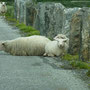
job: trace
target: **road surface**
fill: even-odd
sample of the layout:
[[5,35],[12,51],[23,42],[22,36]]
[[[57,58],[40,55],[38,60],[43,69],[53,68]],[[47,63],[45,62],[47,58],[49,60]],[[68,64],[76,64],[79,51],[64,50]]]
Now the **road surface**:
[[[41,56],[13,56],[9,54],[2,51],[0,51],[0,90],[89,90],[88,86],[84,81],[79,78],[78,78],[77,74],[76,74],[70,70],[67,69],[67,70],[61,68],[60,65],[62,65],[62,62],[60,62],[60,59],[56,58],[45,57]],[[19,37],[20,37],[20,35],[17,29],[12,28],[14,27],[8,25],[4,20],[0,18],[0,40],[8,40],[13,39]]]

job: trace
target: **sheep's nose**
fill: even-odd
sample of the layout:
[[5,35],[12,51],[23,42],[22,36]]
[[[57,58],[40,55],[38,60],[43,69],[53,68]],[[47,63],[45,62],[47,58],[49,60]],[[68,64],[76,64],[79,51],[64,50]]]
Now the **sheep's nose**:
[[62,45],[59,46],[62,47]]
[[64,47],[61,43],[60,47],[63,48]]

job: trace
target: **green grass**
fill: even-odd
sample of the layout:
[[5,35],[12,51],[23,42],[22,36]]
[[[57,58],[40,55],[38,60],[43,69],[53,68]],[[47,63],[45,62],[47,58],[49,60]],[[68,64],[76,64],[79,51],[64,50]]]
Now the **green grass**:
[[80,56],[76,55],[65,54],[62,58],[62,59],[70,61],[74,60],[78,60],[80,58],[78,57]]
[[21,31],[27,34],[25,35],[27,36],[36,35],[40,35],[40,32],[34,28],[30,26],[27,26],[23,23],[20,24],[18,21],[15,26],[19,28],[20,30]]
[[14,22],[15,23],[14,26],[18,27],[21,32],[25,33],[26,36],[36,35],[40,35],[40,31],[39,31],[34,28],[30,26],[27,26],[23,23],[19,23],[19,21],[17,21],[17,20],[13,18],[7,17],[6,20],[10,22]]
[[5,17],[6,20],[11,22],[15,22],[16,24],[17,20],[16,19],[8,17]]
[[14,6],[7,5],[7,13],[5,14],[6,18],[14,18]]
[[5,14],[5,19],[8,21],[16,23],[17,21],[18,20],[14,19],[14,6],[11,5],[7,5],[7,12]]
[[72,67],[80,69],[90,69],[90,63],[84,62],[81,60],[79,62],[79,56],[77,55],[73,55],[67,54],[63,56],[62,59],[64,60],[68,60],[70,64],[71,66],[72,64]]
[[88,70],[87,75],[88,76],[90,77],[90,70]]
[[81,69],[90,69],[90,64],[85,62],[80,61],[76,61],[74,60],[70,62],[70,66],[71,65],[76,68]]
[[40,35],[40,32],[38,31],[31,31],[31,32],[27,34],[27,36],[38,35]]
[[[65,7],[90,7],[90,2],[70,2],[73,1],[73,0],[37,0],[37,2],[58,2],[58,3],[62,3]],[[82,0],[76,0],[76,1],[82,1]],[[88,1],[88,0],[83,0],[83,1]],[[74,0],[75,1],[75,0]]]

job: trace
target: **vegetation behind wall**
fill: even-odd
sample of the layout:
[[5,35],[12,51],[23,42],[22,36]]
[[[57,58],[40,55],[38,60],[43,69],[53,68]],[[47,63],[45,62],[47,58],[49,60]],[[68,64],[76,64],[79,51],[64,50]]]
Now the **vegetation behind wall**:
[[86,7],[90,7],[90,1],[89,3],[90,0],[37,0],[37,2],[60,2],[66,7],[84,7],[82,6]]

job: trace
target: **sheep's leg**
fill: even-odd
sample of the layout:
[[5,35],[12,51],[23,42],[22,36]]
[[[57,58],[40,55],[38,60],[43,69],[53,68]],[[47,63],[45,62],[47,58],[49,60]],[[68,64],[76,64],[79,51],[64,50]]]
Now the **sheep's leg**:
[[66,55],[65,54],[64,51],[61,55],[62,56]]
[[47,53],[44,53],[43,56],[47,56]]
[[49,57],[54,57],[54,54],[48,54]]

